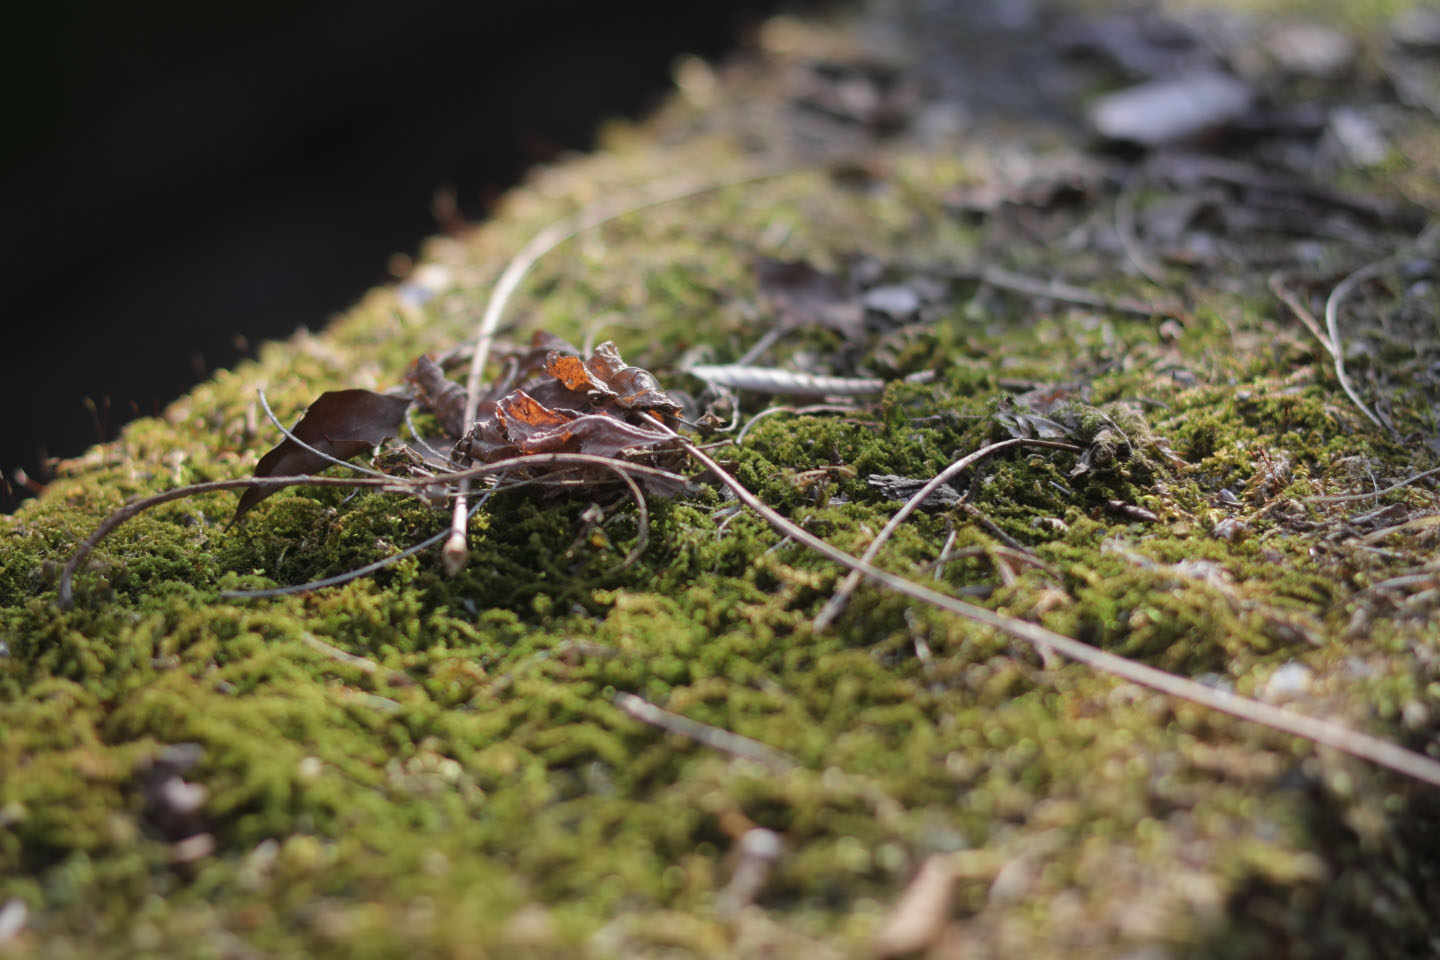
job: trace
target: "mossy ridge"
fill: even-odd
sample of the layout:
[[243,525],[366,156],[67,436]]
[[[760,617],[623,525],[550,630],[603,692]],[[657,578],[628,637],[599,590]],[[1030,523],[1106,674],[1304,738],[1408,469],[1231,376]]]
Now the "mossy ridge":
[[[317,490],[272,498],[242,531],[222,532],[228,497],[175,504],[129,523],[102,547],[79,610],[52,611],[53,569],[73,542],[126,495],[243,471],[273,434],[252,428],[255,384],[287,419],[323,388],[393,384],[414,353],[463,338],[476,301],[511,250],[600,190],[696,162],[716,170],[732,153],[711,141],[678,154],[617,144],[611,152],[544,173],[468,246],[436,242],[458,285],[413,316],[380,290],[322,337],[298,336],[132,429],[4,526],[0,666],[0,894],[31,903],[33,937],[93,953],[171,955],[226,950],[236,939],[279,955],[467,954],[483,944],[531,943],[538,952],[716,953],[737,949],[746,929],[714,915],[735,815],[782,833],[790,845],[760,903],[780,925],[748,936],[813,938],[842,950],[863,943],[924,855],[955,850],[972,858],[956,898],[980,942],[1001,924],[1019,944],[1102,954],[1115,937],[1174,946],[1252,942],[1271,920],[1225,925],[1225,907],[1251,897],[1313,920],[1363,908],[1377,887],[1392,891],[1397,943],[1434,923],[1415,909],[1425,871],[1397,853],[1419,801],[1373,772],[1071,667],[1052,670],[992,635],[865,588],[832,634],[816,638],[807,626],[837,574],[748,516],[726,523],[719,498],[656,504],[650,551],[636,570],[597,584],[634,538],[623,516],[606,529],[612,543],[563,558],[581,502],[500,498],[475,528],[473,564],[460,579],[443,580],[432,557],[326,593],[247,604],[218,602],[218,589],[299,581],[372,560],[442,522],[411,501]],[[770,418],[731,457],[748,486],[844,548],[860,550],[893,509],[865,488],[868,471],[926,476],[994,436],[999,376],[1088,384],[1087,404],[1134,403],[1191,467],[1069,478],[1074,459],[1020,454],[981,465],[974,504],[1061,572],[1059,584],[1032,570],[1008,587],[981,556],[951,563],[947,583],[992,590],[989,602],[1087,640],[1187,673],[1213,672],[1251,693],[1286,659],[1307,664],[1323,712],[1418,738],[1434,670],[1414,657],[1414,621],[1381,611],[1366,640],[1347,633],[1357,587],[1405,568],[1425,542],[1392,544],[1399,559],[1310,556],[1313,539],[1272,505],[1356,486],[1355,457],[1395,477],[1426,464],[1423,453],[1376,438],[1333,386],[1307,345],[1282,336],[1242,359],[1234,337],[1271,334],[1276,318],[1257,286],[1254,299],[1201,296],[1196,322],[1167,342],[1150,322],[1030,308],[1017,298],[965,299],[909,355],[917,368],[948,356],[939,386],[892,386],[870,433],[827,418]],[[845,192],[806,172],[616,223],[541,266],[520,307],[530,321],[575,337],[594,316],[636,361],[660,368],[700,341],[733,359],[754,335],[737,303],[752,294],[746,263],[771,225],[789,253],[831,262],[856,250],[918,266],[963,257],[980,235],[896,198],[934,195],[948,168],[896,147],[897,186],[876,196]],[[169,846],[144,819],[134,769],[158,744],[198,741],[216,854],[194,866],[171,867]],[[778,776],[656,733],[609,706],[620,689],[783,749],[801,766]],[[917,574],[961,517],[917,517],[880,557],[885,566]],[[1198,558],[1225,569],[1230,586],[1186,581],[1169,566]],[[373,674],[316,653],[305,633],[380,664]],[[1324,920],[1327,942],[1365,943],[1377,933]],[[1109,498],[1141,505],[1160,518],[1147,524],[1107,512]],[[1234,543],[1208,535],[1232,513],[1249,526]],[[854,468],[805,486],[795,476],[838,464]],[[994,538],[968,525],[956,546],[986,547]],[[1213,505],[1222,486],[1243,501],[1236,509]],[[1172,375],[1177,360],[1200,377],[1195,387]]]

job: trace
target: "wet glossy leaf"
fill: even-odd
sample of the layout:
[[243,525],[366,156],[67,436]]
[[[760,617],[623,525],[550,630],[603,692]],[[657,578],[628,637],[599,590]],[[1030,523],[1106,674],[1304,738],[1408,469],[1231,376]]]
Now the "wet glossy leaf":
[[615,457],[625,450],[653,448],[671,441],[669,434],[657,429],[633,424],[604,413],[579,414],[547,408],[522,390],[517,390],[500,401],[496,416],[508,438],[520,452],[527,454],[554,452],[580,452],[598,456]]
[[613,343],[607,341],[597,347],[585,365],[592,377],[601,381],[614,395],[614,402],[623,409],[636,411],[655,410],[671,414],[680,412],[680,406],[664,392],[655,376],[646,370],[625,364]]

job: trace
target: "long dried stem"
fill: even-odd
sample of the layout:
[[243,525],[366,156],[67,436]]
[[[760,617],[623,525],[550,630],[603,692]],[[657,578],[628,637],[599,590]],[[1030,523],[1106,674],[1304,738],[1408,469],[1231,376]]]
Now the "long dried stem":
[[[921,487],[890,519],[861,556],[861,561],[867,564],[872,563],[885,543],[894,533],[934,491],[980,460],[999,452],[1017,446],[1030,446],[1079,452],[1081,448],[1064,442],[1021,438],[1013,438],[994,443],[973,452],[954,462]],[[843,611],[850,596],[858,586],[864,575],[858,570],[853,568],[829,599],[812,624],[816,633],[825,631]]]
[[[435,477],[402,478],[334,477],[309,475],[282,477],[245,477],[213,481],[178,488],[129,502],[114,511],[87,537],[79,544],[62,571],[57,591],[57,604],[62,610],[73,607],[73,579],[80,565],[100,542],[122,524],[152,507],[206,493],[253,488],[278,490],[290,486],[373,488],[395,491],[404,491],[436,485]],[[686,478],[665,470],[610,458],[578,453],[549,453],[516,457],[468,468],[446,476],[446,482],[464,481],[510,470],[549,466],[597,466],[625,475],[648,477],[674,484],[687,484]],[[642,527],[639,540],[643,545],[645,532]]]
[[895,591],[990,628],[1042,650],[1047,647],[1062,656],[1108,674],[1198,705],[1351,755],[1440,788],[1440,762],[1388,741],[1326,720],[1314,718],[1195,682],[1096,648],[1043,627],[961,601],[880,569],[821,540],[761,501],[708,455],[681,437],[681,447],[733,492],[738,499],[781,532],[850,570],[854,570]]
[[1393,257],[1360,268],[1343,279],[1333,290],[1327,300],[1324,313],[1336,376],[1347,396],[1374,424],[1394,434],[1394,427],[1382,419],[1365,404],[1351,382],[1346,370],[1343,345],[1338,325],[1338,314],[1340,305],[1359,285],[1391,268],[1393,264]]

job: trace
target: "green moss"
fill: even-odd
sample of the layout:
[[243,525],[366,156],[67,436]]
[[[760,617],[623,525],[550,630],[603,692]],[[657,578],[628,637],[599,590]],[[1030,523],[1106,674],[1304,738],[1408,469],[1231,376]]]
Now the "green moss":
[[[373,562],[443,528],[446,518],[413,498],[323,489],[279,493],[231,529],[232,496],[169,503],[122,526],[80,571],[74,611],[53,607],[58,571],[76,542],[128,496],[246,472],[274,438],[254,411],[258,385],[287,422],[324,388],[397,384],[415,354],[460,342],[505,260],[538,230],[592,200],[678,169],[726,176],[747,144],[784,142],[774,66],[732,76],[719,105],[670,104],[642,133],[614,127],[602,152],[540,173],[470,238],[432,244],[455,285],[418,311],[377,290],[327,332],[274,345],[77,462],[0,531],[0,894],[30,905],[28,939],[50,951],[133,956],[217,955],[242,945],[280,956],[659,955],[859,953],[925,857],[952,856],[958,875],[950,935],[980,950],[1104,957],[1131,946],[1215,956],[1314,935],[1318,954],[1435,937],[1423,893],[1434,883],[1432,799],[1397,778],[1026,650],[993,633],[864,585],[831,631],[810,626],[841,573],[712,491],[652,501],[648,547],[634,568],[616,569],[639,535],[635,513],[618,489],[496,495],[472,522],[470,566],[453,579],[426,553],[339,588],[265,600],[223,600],[222,591],[301,583]],[[1433,390],[1416,366],[1387,355],[1389,402],[1408,439],[1379,435],[1338,390],[1325,357],[1282,326],[1259,270],[1222,291],[1189,281],[1190,317],[1179,331],[956,283],[936,322],[847,345],[828,332],[795,333],[786,348],[896,376],[934,370],[932,383],[897,382],[856,415],[770,415],[720,458],[759,497],[842,549],[863,551],[895,508],[865,482],[877,472],[923,478],[1009,432],[996,413],[1026,412],[1024,380],[1056,393],[1042,412],[1082,450],[1005,450],[956,480],[968,507],[916,515],[878,555],[882,566],[1155,666],[1259,695],[1287,662],[1309,671],[1296,707],[1423,747],[1440,709],[1430,597],[1374,587],[1431,562],[1434,532],[1420,525],[1368,544],[1360,505],[1305,499],[1380,485],[1430,466]],[[1082,276],[1110,295],[1144,295],[1114,261],[954,218],[937,199],[971,177],[958,143],[897,139],[876,148],[881,178],[862,192],[806,169],[620,219],[539,263],[511,316],[572,338],[610,338],[669,383],[696,389],[675,366],[695,346],[721,362],[741,356],[764,328],[749,264],[755,253],[808,258],[830,269],[864,253],[904,274],[941,275],[1006,243],[1006,262],[1043,276]],[[214,851],[183,864],[144,773],[166,744],[201,746],[184,778],[208,790],[200,818]],[[613,705],[621,691],[783,752],[794,768],[765,768],[643,725]],[[781,833],[786,846],[751,913],[721,910],[739,834],[753,824]],[[805,38],[795,57],[844,50],[844,30],[779,25]],[[1381,501],[1433,512],[1433,492],[1416,484]],[[605,517],[583,537],[576,526],[593,499]]]

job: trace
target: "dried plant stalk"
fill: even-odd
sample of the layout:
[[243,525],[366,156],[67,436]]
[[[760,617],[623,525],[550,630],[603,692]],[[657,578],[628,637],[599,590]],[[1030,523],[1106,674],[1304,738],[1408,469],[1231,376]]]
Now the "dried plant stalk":
[[[206,493],[242,489],[277,490],[292,486],[367,488],[406,492],[437,485],[435,477],[402,478],[334,477],[311,475],[281,477],[245,477],[207,482],[179,488],[129,502],[113,512],[79,544],[62,571],[57,591],[57,605],[64,610],[74,606],[73,579],[83,561],[104,538],[124,523],[148,509],[178,500]],[[685,485],[688,481],[680,475],[654,467],[586,454],[547,453],[510,458],[457,471],[443,478],[443,482],[461,482],[508,471],[548,466],[591,466],[600,467],[625,475],[647,477],[673,484]],[[638,541],[645,542],[643,528]]]
[[[871,563],[884,545],[905,520],[909,518],[933,492],[974,464],[991,455],[1015,446],[1029,446],[1080,452],[1080,447],[1064,442],[1023,438],[1012,438],[988,445],[957,460],[926,483],[894,514],[861,556],[862,563]],[[850,596],[858,586],[864,575],[857,569],[852,569],[829,599],[813,623],[813,628],[817,633],[826,630],[842,612]]]
[[686,372],[707,382],[733,389],[794,397],[817,398],[829,396],[859,396],[879,394],[885,389],[885,381],[877,378],[847,378],[808,374],[766,367],[735,365],[696,365],[688,368]]
[[856,571],[897,592],[992,629],[1040,650],[1046,649],[1101,672],[1216,711],[1355,756],[1430,785],[1440,787],[1440,762],[1375,736],[1198,683],[1093,647],[1035,624],[961,601],[876,567],[825,542],[766,505],[708,455],[681,437],[682,448],[733,492],[739,501],[770,523],[778,531],[850,570]]

